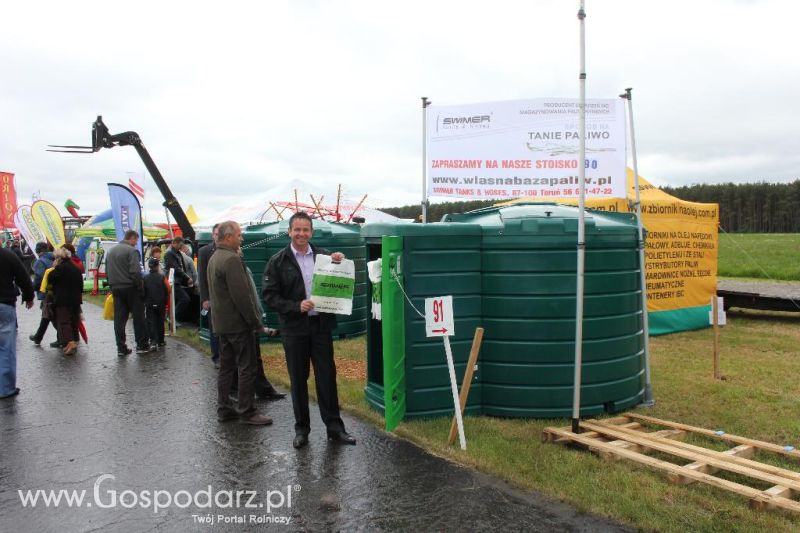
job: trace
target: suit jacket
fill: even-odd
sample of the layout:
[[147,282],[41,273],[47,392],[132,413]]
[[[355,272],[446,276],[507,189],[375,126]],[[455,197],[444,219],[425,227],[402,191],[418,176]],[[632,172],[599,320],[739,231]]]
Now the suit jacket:
[[258,308],[255,295],[251,288],[249,277],[243,260],[236,251],[220,245],[209,261],[208,268],[208,275],[210,298],[213,303],[211,307],[212,319],[215,333],[220,334],[244,333],[248,331],[255,332],[262,327],[261,314]]
[[[300,311],[300,303],[306,299],[305,287],[301,269],[295,258],[290,245],[278,252],[269,260],[264,273],[262,285],[262,298],[267,305],[279,313],[281,336],[298,336],[309,335],[311,331],[310,326],[309,315]],[[329,332],[336,328],[337,323],[335,315],[328,313],[319,313],[321,330]],[[310,245],[315,259],[318,253],[329,255],[329,251]]]
[[210,299],[208,282],[208,264],[211,257],[216,250],[216,243],[212,243],[201,247],[198,252],[198,263],[197,267],[198,273],[198,281],[200,292],[200,301],[202,302]]

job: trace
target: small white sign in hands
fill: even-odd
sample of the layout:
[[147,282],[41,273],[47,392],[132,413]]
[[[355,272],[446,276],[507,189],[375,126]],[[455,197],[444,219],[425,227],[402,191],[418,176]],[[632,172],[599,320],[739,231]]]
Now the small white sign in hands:
[[425,313],[426,333],[427,337],[441,337],[454,335],[454,325],[452,296],[443,296],[432,298],[426,298],[425,303]]

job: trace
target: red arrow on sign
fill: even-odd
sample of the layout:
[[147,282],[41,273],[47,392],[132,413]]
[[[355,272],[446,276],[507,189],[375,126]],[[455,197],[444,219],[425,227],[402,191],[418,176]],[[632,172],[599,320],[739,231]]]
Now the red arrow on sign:
[[434,333],[443,333],[443,334],[447,332],[447,330],[446,328],[442,328],[442,329],[435,330],[437,329],[431,330]]

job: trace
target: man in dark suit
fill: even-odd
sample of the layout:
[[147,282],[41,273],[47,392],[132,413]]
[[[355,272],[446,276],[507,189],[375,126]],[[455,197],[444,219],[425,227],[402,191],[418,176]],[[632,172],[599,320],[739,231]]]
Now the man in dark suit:
[[[291,385],[291,393],[295,418],[295,437],[293,443],[294,448],[301,448],[307,444],[310,425],[307,382],[310,372],[310,363],[314,366],[317,396],[321,415],[330,441],[347,444],[355,444],[357,440],[346,432],[339,409],[332,336],[331,332],[336,326],[336,315],[316,312],[311,298],[311,285],[315,258],[318,253],[329,254],[327,250],[316,248],[309,241],[313,233],[312,220],[306,212],[297,212],[289,219],[289,232],[291,243],[272,257],[265,270],[262,288],[262,297],[268,306],[279,312],[281,333]],[[345,256],[339,252],[331,254],[332,261],[341,261]]]
[[219,367],[219,343],[217,335],[214,333],[213,324],[210,311],[210,301],[208,281],[208,264],[211,257],[216,250],[216,243],[218,236],[218,231],[219,222],[212,227],[212,242],[199,249],[198,254],[198,281],[200,292],[201,314],[205,314],[207,326],[209,332],[210,344],[212,355],[212,361],[216,369]]

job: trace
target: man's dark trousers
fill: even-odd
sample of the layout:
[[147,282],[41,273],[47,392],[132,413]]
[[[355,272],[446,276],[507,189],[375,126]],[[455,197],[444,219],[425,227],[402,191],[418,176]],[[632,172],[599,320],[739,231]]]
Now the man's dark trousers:
[[151,344],[162,343],[165,341],[165,331],[164,327],[165,315],[165,306],[153,305],[146,308],[146,320],[148,329],[148,333]]
[[187,292],[188,289],[177,283],[173,286],[174,299],[175,301],[175,317],[176,321],[182,321],[186,318],[187,308],[191,304],[191,299]]
[[125,328],[129,314],[133,314],[133,322],[135,342],[137,347],[147,347],[149,343],[145,318],[145,310],[142,296],[139,290],[133,287],[112,290],[114,305],[114,326],[117,348],[122,349],[127,348]]
[[212,362],[218,364],[220,355],[219,354],[219,340],[218,335],[214,332],[212,318],[210,308],[208,312],[205,316],[206,324],[208,330],[210,347],[212,354]]
[[233,375],[238,372],[238,412],[240,417],[247,418],[255,413],[254,402],[254,385],[257,368],[255,337],[252,331],[229,334],[219,334],[220,350],[220,366],[218,380],[218,415],[223,416],[235,411],[230,396]]
[[[260,334],[256,332],[255,336],[256,358],[256,373],[254,381],[254,390],[257,395],[261,397],[265,397],[277,392],[277,391],[266,376],[263,363],[261,356],[260,343]],[[235,373],[232,378],[231,394],[235,396],[238,394],[238,377]]]
[[344,425],[339,411],[335,364],[333,356],[333,343],[330,331],[321,332],[319,316],[311,316],[309,318],[311,334],[301,336],[282,336],[291,386],[291,393],[295,419],[295,431],[297,435],[308,435],[310,431],[310,421],[307,383],[310,372],[310,362],[314,365],[317,398],[322,419],[329,434],[344,431]]

